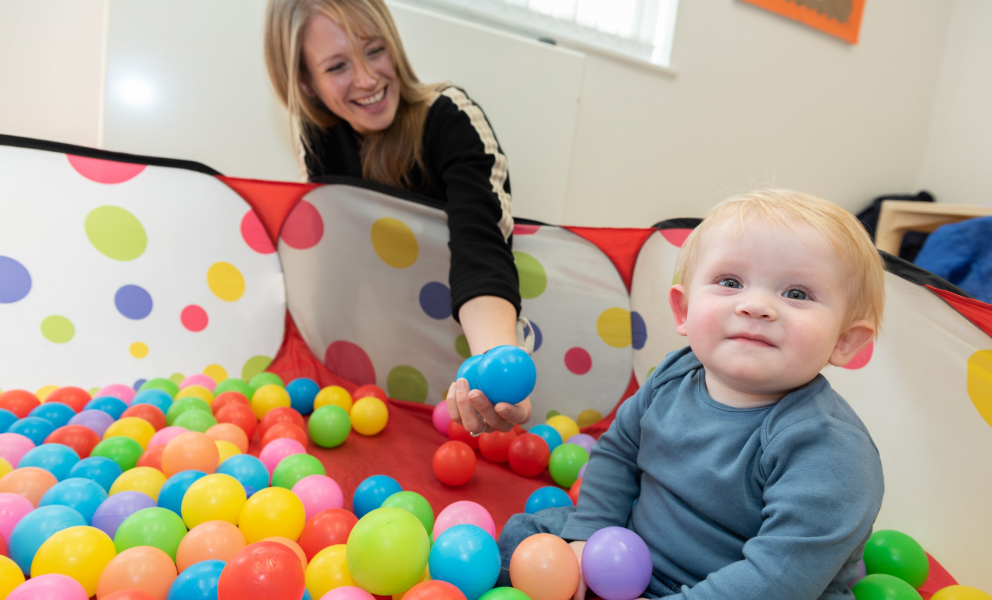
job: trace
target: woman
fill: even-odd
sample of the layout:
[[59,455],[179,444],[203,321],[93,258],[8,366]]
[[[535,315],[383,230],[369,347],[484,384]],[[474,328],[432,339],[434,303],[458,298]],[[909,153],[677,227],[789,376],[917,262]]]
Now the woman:
[[[513,224],[507,162],[482,110],[460,89],[447,85],[420,84],[413,71],[384,0],[270,0],[266,19],[265,52],[270,79],[281,101],[287,106],[302,143],[309,179],[330,175],[359,177],[422,194],[443,203],[448,216],[452,313],[461,325],[474,356],[500,344],[517,344],[516,325],[520,307],[519,285],[511,249]],[[452,418],[475,436],[487,431],[506,431],[530,418],[531,402],[493,405],[479,390],[470,391],[462,378],[448,388],[447,402]]]

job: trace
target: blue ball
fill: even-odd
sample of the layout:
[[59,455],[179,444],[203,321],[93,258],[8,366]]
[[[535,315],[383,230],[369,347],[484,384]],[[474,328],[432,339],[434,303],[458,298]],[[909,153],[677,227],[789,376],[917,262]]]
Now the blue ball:
[[51,472],[59,482],[69,478],[71,469],[81,460],[75,451],[67,446],[60,444],[51,443],[38,446],[25,453],[18,464],[18,468],[29,467],[38,467]]
[[157,389],[146,389],[137,393],[131,401],[131,406],[138,404],[150,404],[159,408],[165,414],[171,406],[173,402],[172,398],[168,393],[163,390]]
[[532,514],[547,508],[558,507],[573,506],[573,503],[567,492],[560,488],[551,486],[546,486],[536,490],[529,496],[525,506],[525,513]]
[[248,454],[239,454],[229,458],[219,465],[216,472],[228,475],[238,480],[244,487],[249,497],[257,491],[269,487],[269,473],[264,464],[257,458]]
[[561,435],[552,427],[546,424],[543,424],[532,427],[527,433],[533,433],[545,440],[549,447],[549,451],[554,451],[562,442]]
[[313,411],[313,406],[315,397],[320,390],[319,385],[311,379],[307,378],[297,378],[290,382],[285,389],[289,393],[291,401],[291,407],[303,415],[310,415]]
[[476,355],[465,360],[458,369],[455,379],[466,378],[471,390],[479,389],[477,368],[480,361],[484,355]]
[[29,416],[42,418],[48,421],[57,429],[68,424],[69,420],[76,414],[72,408],[65,404],[58,402],[49,402],[41,404],[30,411]]
[[374,475],[362,481],[356,489],[353,496],[353,511],[358,518],[362,518],[365,514],[381,507],[382,503],[391,495],[403,491],[397,480],[385,475]]
[[58,532],[71,527],[88,525],[87,521],[75,510],[67,506],[54,505],[37,508],[26,515],[15,525],[9,537],[9,556],[20,568],[26,576],[30,574],[30,568],[37,551],[44,542],[53,535]]
[[85,520],[87,525],[91,523],[93,515],[100,504],[107,499],[108,493],[101,485],[90,479],[78,477],[70,477],[53,486],[46,491],[39,502],[38,507],[53,505],[70,507],[79,513]]
[[168,479],[160,489],[157,502],[159,507],[168,509],[174,512],[181,517],[182,516],[181,509],[183,499],[190,486],[197,480],[205,476],[207,473],[197,470],[188,470],[177,473]]
[[83,478],[91,480],[97,483],[108,493],[113,483],[122,473],[121,467],[114,461],[105,457],[89,457],[79,461],[70,469],[69,478]]
[[533,390],[536,383],[536,368],[532,359],[525,351],[515,346],[506,345],[493,348],[483,355],[477,366],[479,388],[495,404],[501,402],[516,404],[527,398]]
[[302,600],[312,600],[312,597],[309,591],[305,588],[304,589],[304,593],[301,599]]
[[432,546],[429,556],[429,569],[431,579],[445,581],[459,588],[468,600],[475,600],[494,587],[500,573],[501,559],[499,548],[490,534],[478,526],[466,524],[461,524],[449,528],[439,535]]
[[6,432],[11,425],[18,420],[17,416],[13,412],[6,409],[0,409],[0,433]]
[[167,600],[217,600],[219,579],[226,562],[219,560],[206,560],[194,564],[185,569],[173,582],[167,594]]
[[122,413],[128,408],[127,404],[123,401],[115,397],[104,396],[93,399],[84,406],[84,410],[100,410],[107,413],[116,420],[120,418]]
[[55,430],[55,426],[48,420],[38,417],[33,417],[29,416],[15,421],[8,429],[8,433],[17,433],[25,436],[32,440],[36,446],[42,445],[47,437]]

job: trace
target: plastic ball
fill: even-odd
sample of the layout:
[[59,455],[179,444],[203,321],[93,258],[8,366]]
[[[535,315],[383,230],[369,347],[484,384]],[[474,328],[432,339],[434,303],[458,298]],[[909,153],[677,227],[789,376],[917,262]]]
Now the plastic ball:
[[14,413],[6,409],[0,408],[0,433],[4,433],[18,418]]
[[865,546],[864,559],[867,575],[885,574],[897,577],[907,582],[916,590],[924,584],[929,574],[929,562],[925,552],[918,542],[908,535],[894,530],[881,530],[873,533]]
[[159,431],[167,426],[167,421],[164,412],[157,407],[150,404],[140,404],[129,407],[122,414],[120,419],[129,418],[138,418],[147,421],[153,428],[155,432]]
[[432,463],[434,473],[442,483],[452,486],[458,486],[467,483],[475,472],[476,464],[475,454],[467,444],[457,441],[450,441],[441,445],[435,452]]
[[150,467],[146,467],[136,466],[135,468],[127,471],[120,476],[111,487],[110,496],[125,491],[137,491],[145,494],[157,501],[159,492],[166,481],[166,477],[160,470]]
[[314,399],[314,410],[330,405],[337,406],[343,409],[346,413],[349,412],[354,402],[353,397],[345,388],[338,386],[329,386],[320,390]]
[[320,390],[319,385],[311,379],[307,378],[297,378],[287,384],[286,389],[290,396],[291,402],[291,407],[303,415],[307,415],[313,412],[315,398]]
[[178,416],[173,423],[176,426],[183,427],[190,431],[203,433],[218,423],[217,419],[210,413],[198,410],[189,410]]
[[558,507],[573,506],[573,503],[568,493],[560,488],[550,486],[546,486],[538,489],[531,493],[526,502],[525,509],[525,513],[532,514],[547,508]]
[[436,518],[432,532],[433,539],[437,540],[442,533],[453,526],[465,524],[475,525],[488,533],[496,540],[495,524],[491,515],[483,506],[471,501],[458,501],[449,505],[440,512]]
[[79,458],[87,458],[96,446],[101,441],[99,436],[92,430],[83,426],[77,425],[66,425],[55,430],[45,439],[45,444],[59,444],[71,448]]
[[352,530],[347,543],[347,564],[351,575],[361,588],[378,595],[391,595],[408,589],[417,583],[427,563],[430,545],[427,535],[420,521],[409,512],[396,508],[379,508],[363,516]]
[[222,464],[226,460],[233,456],[244,453],[234,444],[225,440],[215,440],[215,445],[217,446],[219,455],[219,464]]
[[531,600],[527,595],[522,592],[511,587],[498,587],[482,595],[479,600]]
[[856,600],[920,600],[921,596],[912,586],[902,579],[891,575],[878,573],[867,575],[856,583],[852,590]]
[[248,598],[264,598],[268,600],[298,600],[304,595],[304,573],[297,556],[287,546],[273,542],[257,542],[249,545],[238,553],[225,565],[218,582],[218,600],[240,600]]
[[[165,596],[158,598],[144,591],[133,589],[123,589],[104,596],[98,596],[98,600],[164,600]],[[98,590],[99,588],[99,581],[98,583]]]
[[226,391],[216,396],[211,406],[212,412],[216,416],[221,409],[230,404],[240,404],[250,408],[250,402],[244,394],[236,391]]
[[501,564],[500,552],[493,537],[479,527],[472,525],[458,525],[448,529],[436,539],[430,551],[429,560],[430,576],[432,580],[446,581],[458,587],[468,600],[475,600],[484,593],[492,588],[499,576]]
[[73,416],[69,421],[68,425],[79,425],[89,428],[102,438],[105,431],[116,419],[109,414],[101,410],[95,410],[87,409]]
[[205,374],[196,374],[186,377],[179,385],[181,391],[186,388],[195,385],[202,386],[212,393],[215,389],[217,384],[213,378]]
[[59,574],[66,575],[76,580],[90,597],[96,593],[98,577],[105,567],[117,553],[113,541],[102,531],[96,528],[87,526],[75,526],[55,533],[41,545],[35,555],[31,568],[32,577],[50,574]]
[[403,595],[403,600],[466,600],[466,595],[457,587],[445,581],[425,581],[417,584]]
[[168,392],[158,389],[149,389],[138,392],[130,404],[130,406],[135,406],[144,404],[148,404],[154,406],[167,415],[174,401],[173,397]]
[[364,397],[355,402],[350,411],[350,417],[353,429],[359,434],[367,436],[376,435],[384,429],[388,422],[389,411],[384,402],[378,398],[370,397]]
[[169,379],[165,378],[154,378],[149,380],[148,380],[140,386],[139,391],[137,395],[140,395],[140,392],[150,389],[156,389],[164,391],[168,393],[173,398],[179,391],[178,385]]
[[121,524],[129,517],[140,510],[155,507],[155,501],[142,492],[127,491],[108,497],[97,509],[92,518],[92,526],[104,531],[107,535],[113,538]]
[[[343,508],[343,495],[340,487],[335,480],[323,474],[318,473],[305,476],[299,479],[290,489],[303,503],[305,511],[305,519],[308,521],[322,511],[330,509]],[[286,464],[288,459],[281,464]],[[282,467],[277,468],[277,473]]]
[[259,458],[263,463],[271,476],[280,462],[287,457],[296,454],[306,454],[306,449],[301,443],[294,439],[290,438],[280,438],[272,441],[259,452]]
[[392,494],[384,501],[381,506],[399,508],[410,512],[423,524],[425,529],[428,533],[432,532],[434,524],[434,517],[433,510],[429,502],[421,495],[415,492],[409,491],[403,491]]
[[321,598],[330,591],[337,588],[356,585],[350,574],[346,560],[346,545],[338,544],[320,550],[310,562],[305,571],[306,586],[312,597]]
[[992,600],[992,595],[973,587],[960,585],[953,585],[941,589],[932,596],[930,600]]
[[248,406],[231,403],[221,409],[217,412],[216,417],[219,423],[231,423],[241,428],[250,439],[254,433],[258,424],[254,411]]
[[247,397],[251,395],[252,389],[248,383],[239,378],[229,378],[218,383],[213,391],[216,397],[225,392],[234,391],[239,393]]
[[448,432],[448,436],[450,441],[458,441],[466,444],[473,449],[478,449],[479,447],[481,435],[478,437],[474,437],[459,423],[453,421],[449,423]]
[[60,403],[66,405],[72,409],[75,414],[82,411],[84,407],[92,398],[88,392],[80,388],[68,386],[55,390],[46,398],[45,403]]
[[25,582],[25,576],[21,569],[9,558],[5,556],[0,556],[0,598],[7,598],[13,590]]
[[567,444],[574,444],[583,448],[587,453],[591,453],[591,450],[596,441],[596,439],[590,435],[581,433],[565,438]]
[[510,561],[510,577],[514,587],[536,600],[566,600],[572,597],[578,585],[579,573],[579,563],[571,547],[559,537],[551,534],[537,534],[524,539],[514,551]]
[[91,524],[93,516],[97,509],[108,497],[107,491],[98,483],[89,479],[71,477],[51,487],[42,497],[38,504],[39,508],[53,505],[70,507],[83,517],[85,526]]
[[299,539],[299,544],[310,561],[323,549],[333,545],[346,544],[348,537],[358,520],[352,512],[338,508],[324,510],[309,519],[306,523]]
[[205,472],[194,470],[182,471],[168,478],[160,489],[157,499],[157,506],[170,510],[178,515],[182,516],[182,508],[183,500],[187,492],[194,482],[206,476]]
[[135,417],[124,417],[112,424],[104,433],[104,439],[121,436],[130,438],[138,442],[141,446],[143,450],[147,448],[148,444],[155,432],[155,428],[146,419]]
[[27,500],[33,506],[37,506],[46,491],[58,482],[55,476],[46,470],[35,467],[26,467],[17,469],[0,478],[0,498],[5,494],[16,494]]
[[192,528],[180,542],[176,557],[176,564],[180,573],[202,561],[217,560],[226,562],[247,546],[244,537],[236,526],[226,521],[207,521]]
[[568,491],[568,495],[574,505],[577,505],[578,500],[580,492],[582,481],[581,477],[574,482]]
[[495,431],[495,432],[481,434],[478,438],[478,447],[483,457],[490,461],[497,463],[504,463],[508,461],[509,447],[513,440],[517,437],[517,433],[512,430],[508,432]]
[[436,429],[443,435],[448,435],[448,427],[452,420],[445,401],[440,401],[434,408],[432,412],[432,422]]
[[563,415],[557,415],[547,419],[545,424],[555,429],[559,434],[562,440],[566,440],[580,433],[578,424],[572,419]]
[[589,455],[581,446],[566,443],[559,446],[552,451],[549,460],[549,470],[553,480],[562,487],[570,487],[578,478],[578,470],[589,461]]
[[269,411],[275,408],[282,407],[291,407],[291,400],[289,394],[282,386],[273,384],[266,384],[256,389],[251,398],[251,407],[257,419],[262,420]]
[[8,434],[20,434],[30,439],[36,446],[43,444],[44,440],[55,430],[55,426],[47,420],[39,417],[33,417],[29,416],[15,421],[8,429]]
[[301,547],[294,541],[287,538],[276,536],[263,539],[262,542],[273,542],[281,544],[287,547],[297,555],[301,563],[301,567],[305,572],[307,565],[307,558]]
[[631,530],[621,527],[606,527],[595,532],[587,541],[582,553],[581,572],[588,587],[604,600],[628,600],[639,596],[647,589],[652,576],[653,566],[650,551],[643,539]]
[[212,391],[206,387],[201,385],[191,385],[183,387],[176,395],[175,398],[177,401],[183,398],[192,397],[198,398],[210,405],[214,399],[214,395]]
[[463,378],[467,380],[471,390],[479,389],[478,376],[478,365],[483,356],[482,354],[465,359],[456,372],[455,380]]
[[157,599],[165,599],[172,584],[177,576],[176,566],[168,555],[157,548],[146,546],[139,546],[124,551],[114,556],[99,575],[97,586],[97,596],[102,599],[116,592],[127,590],[141,591]]
[[64,444],[44,444],[30,450],[22,457],[18,465],[19,468],[36,467],[49,471],[60,481],[68,478],[71,469],[80,459],[76,452]]
[[277,423],[270,428],[261,439],[261,447],[263,448],[273,441],[284,438],[292,439],[298,442],[306,448],[308,441],[305,431],[300,427],[290,423]]
[[16,415],[20,419],[25,417],[36,407],[40,404],[36,396],[30,392],[23,390],[8,390],[0,394],[0,408],[8,410]]
[[216,600],[219,580],[226,563],[220,560],[206,560],[192,565],[185,569],[180,569],[180,573],[174,581],[168,593],[167,600]]
[[517,436],[510,444],[508,451],[508,460],[511,467],[516,473],[528,477],[536,476],[543,472],[547,466],[550,458],[550,450],[544,439],[532,433],[526,433]]
[[562,439],[559,433],[553,428],[548,425],[538,425],[533,427],[529,431],[529,433],[539,436],[548,444],[549,451],[553,452],[556,448],[562,444]]
[[166,420],[168,425],[174,425],[176,420],[185,413],[193,410],[197,410],[212,415],[210,405],[205,401],[196,397],[186,397],[184,398],[177,398],[172,404],[166,412]]
[[13,467],[4,459],[0,457],[0,478],[14,470]]
[[33,409],[29,414],[29,416],[41,418],[47,420],[56,428],[65,426],[68,422],[76,413],[72,408],[65,404],[54,402],[46,402]]
[[232,476],[241,483],[249,497],[259,490],[268,487],[270,476],[269,472],[263,463],[256,457],[247,454],[243,454],[232,457],[217,467],[217,472]]
[[351,421],[347,412],[339,406],[331,405],[326,405],[316,409],[311,415],[308,424],[309,433],[315,444],[324,448],[331,448],[339,446],[346,440],[351,430]]
[[284,537],[294,540],[299,539],[305,524],[305,510],[301,501],[289,489],[271,487],[257,491],[244,505],[240,513],[238,525],[247,542],[251,544],[266,538],[275,536]]
[[159,445],[164,446],[170,441],[182,433],[190,431],[182,427],[168,426],[156,432],[147,445],[149,449]]
[[20,520],[26,515],[35,509],[35,504],[31,502],[26,498],[20,495],[12,493],[0,493],[0,533],[5,541],[9,543],[10,536],[11,532]]
[[161,457],[164,452],[165,446],[163,445],[157,445],[155,446],[150,446],[141,456],[136,464],[136,467],[150,467],[160,471],[162,470],[161,463]]
[[129,406],[123,401],[117,397],[96,397],[84,406],[84,410],[100,410],[108,414],[115,419],[118,419]]
[[143,452],[142,446],[136,441],[127,437],[119,436],[106,439],[100,442],[91,452],[91,456],[100,456],[111,459],[119,465],[123,472],[135,467]]
[[230,423],[220,423],[213,426],[206,431],[206,435],[215,441],[226,441],[234,444],[241,453],[248,452],[249,440],[244,431],[239,427]]
[[165,552],[174,561],[179,543],[186,534],[187,529],[181,518],[173,512],[163,508],[153,507],[139,510],[128,517],[121,523],[116,532],[113,542],[119,552],[138,546],[153,546]]
[[59,574],[50,574],[32,578],[19,586],[7,596],[6,600],[88,600],[89,596],[83,586],[74,579],[68,576]]
[[10,557],[17,565],[26,577],[30,573],[31,565],[37,551],[45,541],[57,532],[72,527],[88,525],[86,519],[76,510],[68,506],[56,505],[41,507],[24,516],[15,526],[9,536],[9,547]]
[[187,470],[198,470],[208,474],[215,472],[219,463],[219,453],[213,440],[203,433],[190,431],[177,436],[166,445],[162,455],[162,470],[166,476],[171,476],[179,472]]
[[0,435],[0,458],[4,459],[11,465],[16,468],[24,455],[37,446],[29,437],[15,433],[4,433]]
[[387,396],[384,390],[373,384],[365,384],[355,389],[352,393],[352,398],[359,399],[367,397],[374,397],[386,402],[387,400]]
[[285,383],[279,375],[269,372],[262,372],[250,379],[249,384],[253,392],[266,385],[274,385],[280,387],[285,388]]
[[321,600],[375,600],[374,596],[356,586],[342,586],[332,590],[319,599]]
[[279,407],[269,410],[259,423],[258,428],[258,432],[260,436],[264,437],[273,426],[284,423],[291,424],[301,428],[305,427],[305,423],[301,414],[291,407]]
[[187,491],[181,503],[181,515],[187,526],[191,528],[208,521],[222,520],[236,525],[247,499],[247,495],[243,486],[234,478],[228,475],[220,474],[211,474],[195,480]]
[[536,381],[536,367],[527,352],[510,344],[493,348],[483,355],[476,366],[479,389],[495,404],[501,402],[516,404],[527,398],[534,388]]
[[403,491],[400,485],[394,478],[384,475],[374,475],[363,480],[357,487],[353,495],[352,502],[353,511],[359,519],[371,511],[379,508],[387,498],[398,492]]
[[112,397],[117,398],[127,403],[131,401],[136,394],[136,390],[130,386],[123,384],[110,384],[99,389],[93,398],[108,397]]

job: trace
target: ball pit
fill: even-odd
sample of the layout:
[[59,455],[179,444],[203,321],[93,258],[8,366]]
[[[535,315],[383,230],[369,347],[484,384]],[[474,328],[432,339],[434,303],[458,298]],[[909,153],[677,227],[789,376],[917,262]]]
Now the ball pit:
[[432,539],[436,541],[443,532],[456,525],[469,524],[479,527],[488,533],[491,537],[496,538],[495,524],[493,518],[483,506],[471,501],[459,501],[449,505],[438,514],[432,530]]
[[182,386],[175,398],[177,401],[183,398],[193,397],[201,399],[209,405],[214,401],[214,395],[212,391],[203,385],[194,385]]
[[498,431],[489,433],[484,433],[478,437],[478,448],[483,457],[492,462],[499,463],[506,463],[509,458],[509,447],[518,434],[512,430],[507,432],[502,432]]
[[123,471],[127,471],[135,467],[139,459],[143,453],[143,449],[139,442],[127,437],[119,436],[109,438],[102,441],[92,450],[91,456],[98,456],[108,458],[116,462]]
[[248,384],[252,392],[253,393],[261,387],[265,385],[274,385],[280,387],[285,388],[285,383],[278,374],[266,372],[263,372],[256,375],[249,380]]
[[246,396],[239,392],[231,390],[217,395],[211,405],[212,412],[216,416],[221,409],[230,404],[240,404],[250,408],[250,402]]
[[551,486],[546,486],[534,491],[528,498],[525,505],[525,513],[532,514],[547,508],[567,506],[572,506],[573,502],[568,493],[560,488]]
[[150,467],[161,471],[161,457],[164,451],[165,447],[164,445],[155,445],[157,446],[150,447],[144,452],[136,463],[136,467]]
[[110,384],[99,389],[95,396],[96,397],[111,397],[119,399],[126,403],[130,403],[136,394],[136,391],[130,386],[122,384]]
[[529,396],[536,384],[536,367],[527,352],[515,346],[503,345],[491,349],[482,356],[476,366],[478,386],[493,403],[506,402],[512,404],[517,404]]
[[71,577],[59,574],[48,574],[32,578],[19,586],[5,600],[88,600],[89,596],[83,586]]
[[882,574],[894,576],[905,581],[915,589],[923,585],[929,574],[929,563],[925,552],[918,542],[905,533],[893,530],[880,530],[873,533],[865,546],[864,555],[864,562],[867,575]]
[[184,398],[177,398],[171,405],[165,413],[166,419],[168,425],[174,425],[176,420],[184,414],[190,411],[195,410],[209,414],[212,414],[210,406],[207,402],[200,398],[196,397],[186,397]]
[[215,444],[218,450],[219,456],[219,464],[222,464],[223,462],[231,457],[242,453],[240,449],[233,443],[225,440],[215,440]]
[[322,600],[375,600],[375,597],[360,588],[353,586],[343,586],[332,590],[319,599]]
[[55,429],[51,422],[43,418],[27,416],[16,421],[8,428],[7,433],[14,434],[19,434],[28,438],[36,445],[41,445],[44,441]]
[[156,507],[152,507],[139,510],[130,515],[120,524],[113,538],[113,542],[119,552],[138,546],[150,546],[158,548],[167,554],[174,562],[179,543],[187,532],[186,526],[181,518],[173,512],[167,509]]
[[346,545],[338,544],[320,550],[310,561],[305,571],[305,584],[312,597],[321,598],[333,589],[348,586],[355,587],[356,583],[350,574],[346,560]]
[[273,441],[284,438],[292,439],[296,441],[305,448],[308,443],[307,436],[303,428],[291,423],[276,423],[265,432],[261,439],[261,447],[264,449],[267,445]]
[[179,386],[181,391],[186,388],[193,385],[204,387],[213,394],[217,384],[214,379],[207,375],[203,374],[194,374],[183,379]]
[[220,577],[226,563],[219,560],[207,560],[193,565],[180,573],[170,588],[167,600],[189,600],[212,599],[216,597]]
[[248,383],[239,378],[228,378],[218,383],[213,391],[216,397],[225,392],[234,391],[239,393],[246,397],[251,395],[252,389]]
[[218,423],[231,423],[241,428],[250,439],[252,437],[257,427],[257,422],[254,411],[248,406],[234,403],[230,403],[217,412],[216,416]]
[[[141,446],[143,450],[147,448],[149,442],[156,431],[152,424],[144,418],[132,417],[122,417],[107,428],[103,436],[104,440],[114,437],[123,436],[137,441]],[[140,409],[140,406],[134,408]]]
[[180,434],[188,432],[188,430],[182,427],[171,426],[167,426],[162,429],[157,431],[148,444],[149,448],[161,445],[163,446]]
[[400,508],[413,514],[421,522],[428,533],[432,532],[434,525],[434,517],[433,510],[429,502],[421,495],[415,492],[409,491],[401,491],[391,495],[382,503],[382,507],[391,507]]
[[25,390],[8,390],[0,394],[0,408],[8,410],[18,417],[18,419],[26,417],[40,403],[35,395]]
[[511,587],[499,587],[492,590],[480,597],[480,600],[531,600],[527,595],[522,592]]
[[287,391],[280,384],[266,384],[257,388],[253,393],[251,397],[251,407],[256,417],[259,421],[263,420],[269,411],[281,407],[291,408],[291,400]]
[[387,401],[387,396],[384,390],[373,384],[365,384],[355,389],[351,394],[352,398],[359,399],[369,397],[377,398],[385,402]]
[[36,445],[31,439],[20,434],[5,432],[0,435],[0,457],[16,468],[24,454],[33,449]]
[[9,558],[5,556],[0,556],[0,598],[7,598],[10,593],[16,588],[25,582],[25,577],[20,568]]
[[7,430],[18,418],[14,413],[9,410],[0,407],[0,432],[6,432]]
[[93,398],[87,391],[77,387],[68,386],[56,389],[45,399],[45,403],[61,403],[67,405],[75,412],[81,411],[86,404]]
[[43,469],[51,473],[60,481],[67,478],[72,467],[80,460],[78,455],[72,449],[65,445],[52,443],[40,445],[28,451],[21,459],[18,464],[18,468],[35,467]]
[[272,441],[261,450],[258,457],[265,466],[271,476],[280,462],[287,457],[296,454],[306,454],[306,448],[297,440],[290,438],[280,438]]
[[239,452],[243,453],[248,452],[249,442],[248,438],[244,431],[239,427],[230,423],[219,423],[208,429],[205,434],[216,442],[219,441],[226,441],[235,445]]
[[453,421],[449,423],[448,430],[448,436],[451,441],[459,441],[465,443],[474,450],[480,447],[481,434],[479,437],[474,437],[460,424]]
[[439,432],[444,435],[448,435],[448,429],[451,422],[451,417],[444,400],[436,405],[432,412],[432,423]]
[[403,595],[403,600],[466,600],[466,597],[458,587],[444,581],[425,581],[416,585]]
[[215,472],[219,463],[219,453],[213,440],[203,433],[190,431],[178,435],[166,444],[162,456],[161,464],[163,473],[167,476],[171,476],[179,472],[187,470],[198,470],[208,474]]
[[227,562],[248,545],[238,527],[226,521],[207,521],[192,528],[182,540],[177,550],[176,565],[180,573],[202,561],[215,560]]
[[143,493],[157,501],[159,492],[166,481],[165,475],[158,469],[147,466],[138,466],[125,472],[115,481],[110,490],[110,496],[121,492],[134,491]]
[[34,417],[41,418],[50,422],[56,429],[68,424],[69,419],[78,412],[67,405],[57,402],[46,402],[34,408],[28,415]]
[[150,379],[140,386],[139,393],[149,389],[156,389],[164,391],[174,398],[179,391],[178,385],[169,379],[165,378],[155,378]]
[[525,433],[516,437],[510,444],[508,450],[508,461],[512,469],[517,473],[526,477],[531,477],[541,474],[547,466],[550,456],[550,451],[546,442],[540,437],[532,433]]
[[549,458],[549,470],[553,480],[559,485],[566,488],[571,486],[578,478],[578,470],[589,461],[589,456],[586,450],[579,445],[564,443],[553,450]]

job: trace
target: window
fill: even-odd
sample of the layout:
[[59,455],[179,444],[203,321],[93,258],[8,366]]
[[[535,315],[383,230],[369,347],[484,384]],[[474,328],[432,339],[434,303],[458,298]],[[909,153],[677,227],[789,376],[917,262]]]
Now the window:
[[404,0],[452,14],[494,24],[523,33],[550,38],[565,44],[638,59],[662,66],[668,66],[678,0]]

